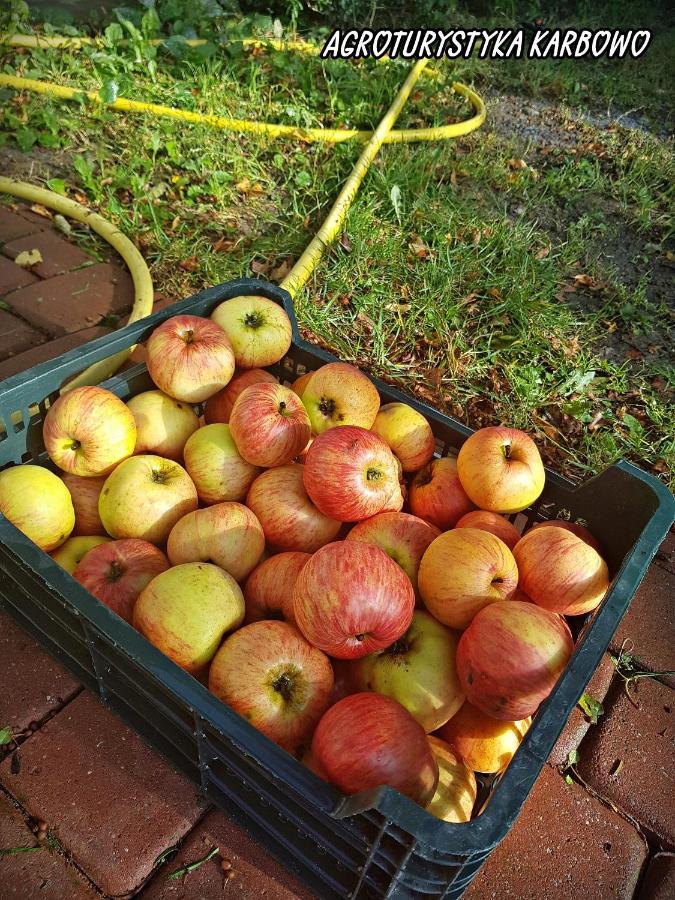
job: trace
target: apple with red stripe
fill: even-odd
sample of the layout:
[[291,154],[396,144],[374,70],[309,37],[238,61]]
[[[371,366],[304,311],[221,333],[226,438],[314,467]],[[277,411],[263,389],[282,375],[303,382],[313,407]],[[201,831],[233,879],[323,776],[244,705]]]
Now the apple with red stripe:
[[388,785],[423,806],[432,799],[439,779],[439,770],[427,737],[419,723],[396,701],[375,693],[362,692],[346,697],[331,707],[322,717],[314,733],[311,749],[315,770],[346,794],[353,794],[383,785]]
[[344,522],[358,522],[386,510],[400,510],[403,500],[399,480],[398,463],[386,443],[372,432],[358,426],[341,426],[325,431],[314,439],[306,454],[304,473],[304,483],[309,496],[320,511],[331,518]]
[[465,702],[461,709],[439,729],[438,734],[472,771],[484,773],[496,773],[504,770],[514,755],[531,723],[530,717],[517,721],[502,721],[484,713],[469,702]]
[[72,532],[73,536],[88,536],[103,535],[105,531],[98,512],[98,505],[100,493],[107,476],[89,477],[80,476],[69,473],[64,473],[62,479],[70,493],[75,513],[75,526]]
[[405,573],[379,547],[355,541],[338,541],[327,545],[316,552],[300,572],[294,588],[293,601],[295,620],[300,630],[311,643],[330,655],[340,659],[355,659],[389,646],[406,632],[411,624],[415,601],[413,588]]
[[573,533],[599,553],[600,553],[600,544],[588,529],[583,525],[560,519],[538,522],[533,525],[532,529],[547,527],[558,527]]
[[177,400],[193,404],[205,401],[229,383],[235,370],[234,353],[229,338],[223,329],[213,321],[194,315],[179,315],[168,319],[152,332],[146,346],[148,371],[153,381],[164,393]]
[[103,543],[108,543],[112,540],[110,537],[98,535],[92,535],[88,536],[77,536],[68,538],[60,547],[50,553],[51,558],[62,568],[71,574],[73,574],[79,563],[89,551]]
[[548,696],[571,657],[574,647],[570,630],[562,618],[531,603],[509,600],[491,604],[478,612],[460,639],[457,655],[457,671],[468,701],[486,714],[500,720],[515,721],[534,715],[541,702]]
[[262,383],[246,387],[236,400],[230,416],[230,430],[240,455],[249,463],[262,468],[268,468],[288,464],[304,450],[311,436],[310,422],[301,400],[291,389],[279,384]]
[[293,624],[295,620],[293,609],[293,590],[301,570],[311,557],[309,553],[288,551],[280,553],[263,560],[250,574],[244,587],[244,594],[246,606],[246,624],[261,620],[282,619]]
[[293,626],[279,621],[259,621],[243,627],[226,639],[214,658],[209,671],[209,690],[269,738],[290,752],[294,752],[309,741],[316,725],[329,705],[333,684],[333,673],[330,661],[324,653],[309,644]]
[[431,462],[417,473],[411,482],[409,496],[410,511],[415,515],[431,523],[443,531],[451,529],[464,514],[474,509],[474,505],[467,495],[459,479],[456,460],[449,457],[442,457]]
[[339,522],[325,515],[313,504],[304,486],[304,467],[299,464],[290,464],[265,471],[256,478],[249,490],[245,504],[254,512],[261,524],[267,541],[274,551],[296,551],[312,553],[335,539],[341,527]]
[[511,551],[522,537],[513,524],[500,514],[482,510],[473,510],[462,516],[456,523],[455,528],[476,528],[491,533],[504,542]]
[[547,610],[566,615],[580,615],[591,611],[599,605],[606,594],[609,584],[608,568],[605,562],[593,547],[570,531],[557,527],[530,529],[513,549],[520,574],[520,585],[533,602]]
[[258,368],[236,372],[230,383],[216,394],[207,400],[204,409],[204,419],[207,424],[221,423],[228,424],[232,409],[237,398],[244,389],[252,385],[262,383],[276,383],[277,379],[268,371]]
[[159,574],[169,569],[169,561],[158,548],[146,541],[137,539],[129,539],[102,543],[89,551],[80,562],[74,572],[74,578],[90,592],[127,622],[131,621],[134,604],[142,590]]
[[418,575],[420,593],[426,607],[438,620],[451,628],[465,629],[479,611],[489,604],[508,599],[514,594],[518,584],[518,571],[514,557],[504,542],[489,532],[474,528],[457,528],[442,534],[432,542],[422,558]]

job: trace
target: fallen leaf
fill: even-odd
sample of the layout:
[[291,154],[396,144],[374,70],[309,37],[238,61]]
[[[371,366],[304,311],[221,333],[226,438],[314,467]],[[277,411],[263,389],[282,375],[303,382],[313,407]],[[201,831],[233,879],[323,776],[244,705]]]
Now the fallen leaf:
[[587,274],[580,274],[574,276],[574,282],[581,285],[591,287],[594,283],[593,277]]
[[669,467],[665,460],[659,459],[653,464],[652,469],[655,472],[659,474],[663,474],[669,471]]
[[35,203],[30,206],[30,210],[36,214],[44,218],[50,219],[54,218],[52,212],[44,206],[37,203]]
[[436,367],[431,369],[427,373],[427,379],[434,387],[439,388],[441,383],[442,375],[442,370]]
[[271,266],[269,263],[265,263],[254,259],[252,260],[250,265],[251,269],[255,274],[262,275],[266,275],[269,273]]
[[497,300],[502,300],[502,293],[500,289],[495,287],[491,287],[488,291],[488,295],[493,298]]
[[28,268],[43,262],[43,258],[39,249],[36,248],[29,251],[21,251],[14,259],[15,264],[23,268]]
[[227,252],[233,248],[235,244],[235,242],[229,238],[221,237],[213,243],[212,247],[214,252]]
[[368,332],[372,333],[374,329],[374,324],[366,314],[362,312],[359,312],[356,317],[356,320],[361,323]]
[[454,168],[451,170],[450,181],[452,186],[455,190],[457,187],[457,174]]
[[514,170],[518,170],[527,168],[527,164],[525,160],[516,158],[512,158],[507,161],[507,165],[510,169]]
[[462,298],[457,302],[460,307],[470,304],[478,295],[478,291],[474,291]]
[[199,267],[199,261],[197,256],[192,256],[184,259],[179,263],[179,267],[186,271],[191,272],[196,271]]
[[244,178],[235,184],[235,189],[241,193],[247,194],[251,187],[251,183],[248,178]]
[[542,248],[536,253],[535,258],[539,260],[545,259],[550,253],[552,248],[550,244],[547,246]]
[[626,353],[626,357],[633,360],[637,360],[642,359],[643,355],[639,350],[633,349],[629,349]]
[[353,246],[348,234],[343,231],[341,235],[339,243],[343,250],[349,254],[352,250]]
[[430,251],[419,236],[413,233],[409,245],[410,249],[415,256],[420,259],[427,259],[430,255]]
[[284,280],[292,269],[294,261],[291,257],[284,260],[277,266],[270,271],[270,279],[278,283]]
[[393,302],[386,305],[385,308],[387,311],[396,312],[400,314],[409,312],[410,308],[411,308],[410,304],[404,303],[397,303]]

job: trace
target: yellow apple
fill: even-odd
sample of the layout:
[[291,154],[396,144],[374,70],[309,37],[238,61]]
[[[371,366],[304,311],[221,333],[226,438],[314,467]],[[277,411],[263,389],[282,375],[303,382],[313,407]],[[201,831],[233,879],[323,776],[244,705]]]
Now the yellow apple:
[[189,404],[178,401],[158,390],[150,390],[132,397],[127,404],[135,419],[137,431],[135,454],[150,453],[178,461],[182,458],[183,449],[187,440],[199,427],[199,418]]
[[430,425],[423,415],[407,404],[399,402],[382,405],[371,429],[385,441],[400,461],[404,472],[411,472],[419,470],[429,462],[433,456],[435,448],[435,439]]
[[112,538],[101,536],[76,536],[70,538],[56,550],[50,554],[53,560],[60,566],[71,574],[74,572],[77,566],[84,556],[92,549],[101,544],[110,542]]
[[456,756],[445,742],[431,735],[428,739],[439,769],[439,779],[435,794],[427,805],[426,810],[436,817],[446,822],[461,823],[470,821],[477,794],[477,783],[474,773]]
[[531,718],[511,722],[495,719],[485,714],[467,701],[455,716],[439,729],[438,734],[465,763],[472,770],[483,773],[496,773],[502,771],[510,762],[531,722]]
[[212,312],[211,317],[227,334],[233,348],[236,364],[239,368],[248,369],[273,365],[285,356],[290,346],[292,334],[290,321],[284,309],[274,301],[260,296],[240,296],[223,302]]
[[49,470],[38,465],[26,464],[8,468],[0,473],[0,512],[40,548],[48,552],[60,546],[71,535],[75,522],[75,516],[71,495],[62,480]]

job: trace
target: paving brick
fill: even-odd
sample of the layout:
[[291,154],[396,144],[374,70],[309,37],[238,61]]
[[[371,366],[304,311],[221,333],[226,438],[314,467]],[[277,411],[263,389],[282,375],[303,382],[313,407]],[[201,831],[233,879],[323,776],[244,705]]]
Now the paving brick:
[[[675,592],[675,576],[658,564],[651,566],[610,644],[614,650],[619,650],[625,640],[629,640],[634,648],[630,651],[648,671],[665,671],[673,669],[673,648],[675,644],[675,606],[673,599]],[[675,677],[664,677],[671,687],[675,687]]]
[[30,268],[41,278],[47,279],[80,267],[91,262],[90,257],[74,244],[62,237],[53,230],[48,230],[20,238],[5,244],[1,252],[11,259],[15,259],[22,251],[40,250],[43,260]]
[[[270,857],[244,830],[218,811],[211,811],[194,830],[180,848],[179,853],[166,864],[140,896],[145,900],[222,900],[223,896],[242,898],[255,898],[267,896],[276,900],[291,900],[295,898],[310,900],[315,896],[304,886],[298,883],[290,873]],[[165,875],[203,857],[215,846],[219,847],[219,855],[181,879],[168,880]],[[224,859],[231,863],[231,874],[227,879],[220,864]]]
[[48,226],[47,220],[41,220],[41,223],[32,222],[20,214],[11,211],[5,207],[0,205],[0,245],[26,235],[38,232]]
[[73,696],[79,689],[79,684],[64,668],[39,647],[31,637],[17,625],[7,613],[0,612],[0,655],[2,674],[2,687],[0,691],[0,727],[10,726],[14,734],[23,731],[33,722],[38,722]]
[[111,329],[101,326],[96,326],[78,332],[65,335],[57,339],[33,348],[0,363],[0,381],[12,375],[26,370],[39,363],[56,357],[95,338],[110,333]]
[[577,900],[581,897],[611,898],[615,900],[629,900],[633,895],[646,855],[645,845],[638,833],[625,819],[606,807],[576,784],[570,785],[552,768],[545,767],[509,834],[491,855],[465,894],[467,900],[515,898],[524,900]]
[[13,356],[39,344],[46,339],[43,334],[16,317],[0,309],[0,360]]
[[580,747],[578,769],[582,777],[602,795],[630,814],[642,825],[643,829],[671,847],[675,846],[675,823],[672,813],[672,799],[675,795],[675,753],[673,715],[675,694],[670,688],[651,679],[641,679],[630,689],[637,706],[627,697],[622,682],[616,681],[609,692],[601,727],[590,731]]
[[671,900],[675,895],[675,853],[658,853],[650,860],[649,865],[642,883],[639,895],[639,900]]
[[31,272],[15,263],[3,256],[0,256],[0,297],[19,288],[26,286],[38,280]]
[[[43,842],[37,851],[8,855],[0,854],[0,896],[5,900],[35,900],[38,896],[42,900],[93,900],[100,895],[90,887],[79,871],[61,855]],[[22,814],[4,794],[0,792],[0,848],[31,847],[38,845],[36,837],[27,825]]]
[[83,692],[20,747],[21,766],[18,774],[12,774],[9,758],[0,767],[0,779],[30,814],[45,821],[64,847],[104,893],[115,896],[135,891],[151,873],[155,859],[163,850],[177,842],[192,828],[202,813],[195,787],[172,769],[114,715],[103,708],[91,694]]
[[6,295],[5,300],[15,311],[32,324],[45,330],[54,337],[81,330],[96,323],[108,313],[120,314],[128,309],[133,301],[133,287],[131,278],[127,272],[111,264],[103,263],[36,283]]
[[[549,764],[556,766],[565,765],[570,751],[577,749],[589,729],[592,725],[578,705],[572,712],[548,760]],[[604,654],[601,663],[584,691],[601,704],[605,699],[615,672],[615,668],[608,654]]]

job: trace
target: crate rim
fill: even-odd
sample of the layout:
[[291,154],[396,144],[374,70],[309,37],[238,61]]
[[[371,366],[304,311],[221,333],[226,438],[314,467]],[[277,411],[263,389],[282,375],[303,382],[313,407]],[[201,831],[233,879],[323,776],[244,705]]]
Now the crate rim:
[[[622,459],[606,470],[617,469],[646,483],[655,495],[656,508],[632,550],[625,557],[599,610],[575,647],[573,655],[551,694],[540,707],[533,725],[496,786],[484,811],[468,823],[446,823],[387,786],[346,797],[307,769],[215,697],[206,688],[166,656],[88,592],[0,514],[0,538],[16,557],[28,563],[36,574],[70,601],[77,614],[128,654],[148,673],[160,679],[168,691],[186,704],[195,717],[195,729],[201,719],[226,734],[245,753],[253,757],[265,770],[283,778],[288,773],[294,788],[300,788],[305,800],[315,803],[320,810],[338,819],[375,809],[392,823],[412,834],[422,849],[466,855],[493,847],[506,835],[522,806],[568,716],[586,686],[578,679],[592,665],[595,670],[617,624],[609,619],[630,602],[629,582],[640,581],[675,516],[675,498],[660,480]],[[174,315],[189,314],[188,309],[200,303],[216,303],[247,294],[261,295],[282,304],[291,321],[293,345],[331,363],[340,359],[301,337],[291,297],[285,290],[261,279],[237,279],[197,293],[143,319],[0,382],[0,401],[12,402],[12,397],[29,382],[47,374],[68,376],[86,364],[97,361],[146,339],[154,328]],[[428,409],[466,439],[474,430],[370,374],[375,386],[427,415]],[[572,493],[578,485],[547,468],[545,478]],[[101,384],[113,390],[121,377],[115,375]],[[648,537],[650,550],[643,549]]]

